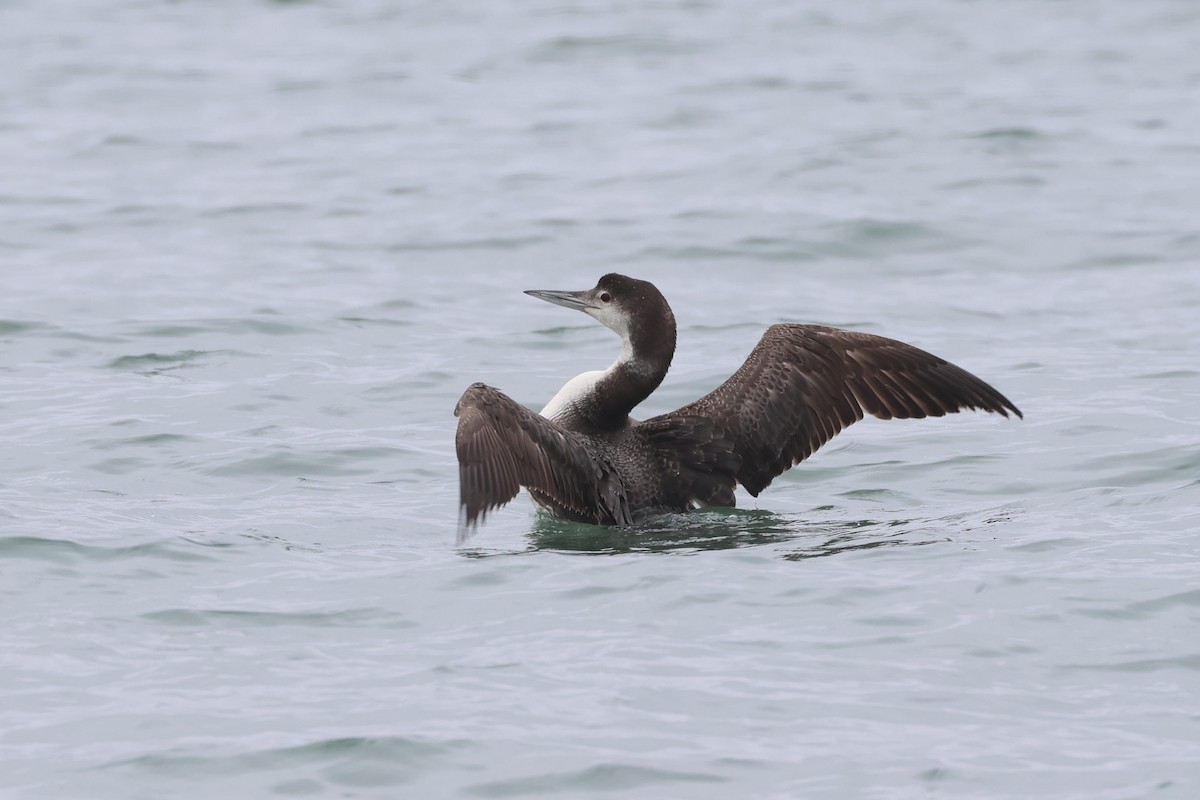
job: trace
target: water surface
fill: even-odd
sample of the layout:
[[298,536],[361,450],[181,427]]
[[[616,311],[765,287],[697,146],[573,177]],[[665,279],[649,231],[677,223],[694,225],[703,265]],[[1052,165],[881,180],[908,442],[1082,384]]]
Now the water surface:
[[[51,2],[0,2],[0,567],[0,793],[14,797],[746,797],[1193,798],[1200,789],[1200,513],[1200,230],[1198,10],[1192,3],[711,3]],[[499,511],[466,547],[455,547],[457,484],[451,409],[463,388],[481,379],[538,408],[573,374],[610,363],[618,341],[583,317],[524,297],[522,288],[587,288],[610,269],[655,281],[676,307],[681,345],[668,381],[637,413],[648,417],[691,401],[732,373],[768,323],[806,320],[890,335],[943,355],[995,384],[1027,414],[1023,422],[982,415],[857,425],[742,508],[654,520],[633,530],[587,528],[539,517],[524,498]]]

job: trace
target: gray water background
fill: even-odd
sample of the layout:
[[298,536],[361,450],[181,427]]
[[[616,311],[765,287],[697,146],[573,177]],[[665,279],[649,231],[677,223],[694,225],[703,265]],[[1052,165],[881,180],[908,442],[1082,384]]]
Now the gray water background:
[[[1200,370],[1200,5],[1182,0],[1067,2],[211,2],[3,0],[0,24],[0,796],[39,797],[1195,798],[1200,795]],[[611,269],[656,281],[677,309],[681,344],[671,376],[638,413],[647,417],[693,400],[732,373],[769,322],[809,320],[891,335],[946,356],[992,382],[1026,412],[1023,423],[985,415],[857,425],[740,509],[664,519],[634,531],[583,528],[539,517],[522,496],[457,549],[453,406],[464,387],[480,379],[537,408],[571,375],[610,363],[618,341],[585,318],[520,295],[522,288],[586,288]]]

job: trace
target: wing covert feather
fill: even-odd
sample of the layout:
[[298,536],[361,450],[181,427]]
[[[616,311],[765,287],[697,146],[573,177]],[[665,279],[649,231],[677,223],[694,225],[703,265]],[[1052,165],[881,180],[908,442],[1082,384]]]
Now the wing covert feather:
[[713,392],[666,416],[705,416],[725,430],[742,462],[736,478],[755,497],[777,476],[806,458],[841,431],[868,413],[883,419],[941,416],[968,408],[1021,417],[1019,409],[987,383],[947,361],[903,342],[865,333],[813,325],[785,324],[770,326],[739,370]]

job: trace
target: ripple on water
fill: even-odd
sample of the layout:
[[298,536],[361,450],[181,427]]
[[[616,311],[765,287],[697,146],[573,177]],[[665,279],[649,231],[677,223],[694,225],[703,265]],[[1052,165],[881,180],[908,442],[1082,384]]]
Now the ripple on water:
[[445,241],[409,241],[392,244],[387,247],[388,252],[430,252],[472,250],[514,250],[551,241],[547,236],[517,236],[451,240]]
[[689,261],[751,260],[770,263],[805,262],[829,259],[862,259],[887,258],[900,254],[920,254],[958,250],[970,244],[969,240],[927,223],[905,220],[857,219],[823,226],[824,233],[806,237],[750,236],[726,243],[706,244],[655,245],[644,248],[637,254],[641,257]]
[[204,211],[202,216],[214,217],[233,216],[245,216],[261,214],[286,213],[295,213],[307,210],[308,206],[304,204],[285,202],[268,203],[236,204],[214,208]]
[[408,450],[398,447],[356,447],[315,450],[299,452],[287,446],[278,446],[265,449],[256,449],[253,455],[228,460],[215,466],[202,468],[206,474],[217,476],[246,476],[261,475],[285,477],[308,476],[343,476],[367,474],[374,471],[373,467],[365,465],[376,462],[395,463],[402,461]]
[[[189,562],[213,560],[211,556],[196,552],[191,548],[200,545],[183,539],[162,541],[132,545],[110,546],[86,544],[71,540],[28,536],[0,537],[0,558],[26,558],[61,563],[89,563],[95,561],[147,558]],[[185,541],[189,547],[182,546]]]
[[569,797],[572,792],[619,791],[658,787],[662,790],[678,784],[710,784],[727,782],[728,778],[713,773],[672,771],[632,764],[606,763],[571,772],[552,772],[515,779],[489,782],[466,787],[464,791],[469,794],[484,797],[522,797],[547,794],[564,794]]
[[176,447],[200,441],[198,437],[167,433],[152,434],[102,440],[88,442],[92,449],[102,451],[127,447],[136,449],[151,448]]
[[1119,606],[1094,609],[1081,609],[1075,612],[1081,615],[1103,619],[1120,620],[1143,620],[1156,615],[1163,611],[1179,609],[1200,609],[1200,589],[1178,593],[1174,593],[1153,599],[1134,602]]
[[[101,770],[126,770],[175,779],[211,777],[245,774],[278,773],[262,776],[274,781],[273,792],[284,795],[318,793],[328,785],[339,787],[392,786],[408,783],[424,773],[445,768],[444,760],[461,749],[465,743],[461,741],[437,742],[402,736],[381,737],[348,737],[327,739],[290,747],[251,750],[233,754],[210,754],[213,748],[205,747],[203,755],[181,750],[155,753],[102,765]],[[295,779],[294,774],[315,775],[311,778]]]
[[[314,332],[314,328],[270,318],[277,313],[270,309],[263,309],[257,312],[269,318],[219,318],[166,322],[139,322],[133,324],[134,332],[140,338],[184,338],[222,333],[237,335],[260,334],[271,336],[299,335]],[[139,357],[169,357],[173,354],[149,353]],[[195,351],[179,351],[185,353]]]
[[388,628],[413,628],[417,625],[398,614],[375,608],[351,609],[334,612],[292,612],[258,611],[234,609],[191,609],[175,608],[151,612],[141,615],[143,619],[160,624],[177,627],[197,627],[210,626],[240,628],[247,627],[312,627],[335,628],[357,627]]
[[556,37],[536,45],[528,50],[526,56],[529,61],[536,63],[560,63],[584,60],[623,58],[630,56],[653,57],[663,57],[687,55],[700,51],[704,46],[701,42],[653,35],[599,35],[595,36],[566,36]]
[[912,220],[896,220],[864,218],[828,225],[827,229],[833,234],[833,239],[828,242],[829,254],[856,257],[886,257],[898,253],[923,253],[955,250],[970,244],[969,240],[931,224]]
[[155,323],[142,326],[138,329],[138,335],[142,337],[157,338],[184,338],[192,336],[208,334],[212,332],[212,328],[201,324],[164,324]]
[[0,319],[0,336],[8,336],[24,334],[34,331],[42,331],[52,329],[54,326],[39,322],[4,319]]
[[113,475],[121,475],[152,468],[156,462],[149,459],[136,457],[123,457],[106,459],[86,465],[88,469],[104,474]]
[[1020,141],[1030,141],[1048,138],[1046,134],[1034,128],[1017,126],[1013,127],[990,128],[971,134],[968,138],[987,140]]
[[[983,510],[977,514],[925,519],[811,519],[815,514],[789,515],[754,509],[713,509],[682,514],[667,514],[650,518],[635,526],[622,528],[581,524],[539,514],[527,536],[528,547],[520,552],[547,551],[585,555],[609,555],[617,553],[650,553],[686,555],[702,552],[780,545],[778,558],[794,561],[886,547],[916,547],[948,541],[952,531],[957,533],[993,522],[998,512]],[[467,539],[460,553],[466,557],[479,558],[513,554],[513,550],[489,551]],[[817,509],[824,518],[832,508]]]
[[358,327],[374,326],[389,327],[410,327],[415,324],[411,321],[394,318],[370,317],[358,315],[338,317],[338,320]]
[[1178,670],[1193,672],[1200,672],[1200,652],[1176,657],[1131,659],[1113,662],[1093,663],[1072,663],[1063,665],[1062,669],[1069,671],[1096,672],[1145,673]]
[[122,356],[111,361],[107,366],[111,369],[122,371],[128,371],[146,375],[158,374],[166,371],[179,369],[200,358],[221,351],[205,351],[188,349],[170,353],[150,353]]
[[698,260],[741,260],[746,259],[768,262],[810,262],[820,258],[819,247],[811,242],[762,237],[753,237],[726,246],[700,245],[692,244],[672,247],[656,246],[645,248],[641,254],[650,257],[689,261]]

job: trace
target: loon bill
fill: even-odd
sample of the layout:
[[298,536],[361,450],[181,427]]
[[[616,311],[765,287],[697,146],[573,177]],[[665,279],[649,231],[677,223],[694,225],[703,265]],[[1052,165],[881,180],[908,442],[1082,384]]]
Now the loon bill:
[[1023,416],[1016,406],[990,385],[957,366],[908,344],[879,336],[816,325],[780,324],[770,326],[739,370],[713,392],[673,412],[642,421],[631,419],[630,412],[659,386],[667,372],[676,347],[676,322],[664,297],[652,283],[609,273],[593,289],[582,291],[526,291],[534,297],[583,312],[615,331],[623,339],[620,355],[607,370],[583,373],[567,382],[538,416],[493,387],[474,382],[456,405],[461,511],[466,530],[476,526],[490,510],[508,503],[524,485],[536,503],[557,516],[588,523],[626,525],[645,513],[734,505],[737,483],[755,497],[777,476],[807,458],[839,432],[869,413],[882,419],[935,417],[968,409]]

